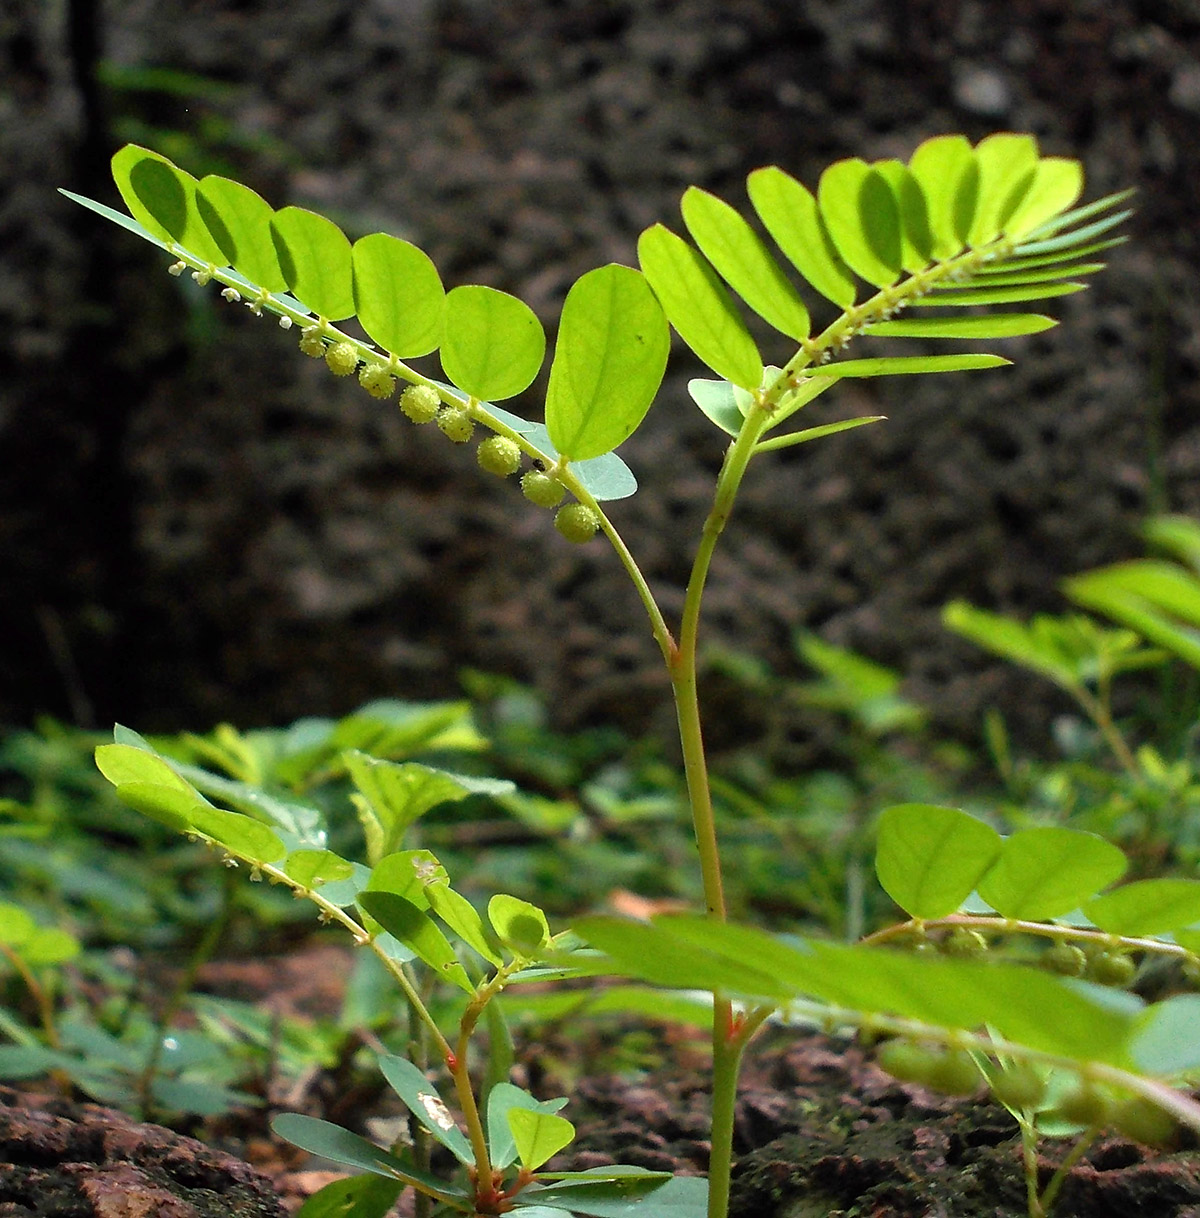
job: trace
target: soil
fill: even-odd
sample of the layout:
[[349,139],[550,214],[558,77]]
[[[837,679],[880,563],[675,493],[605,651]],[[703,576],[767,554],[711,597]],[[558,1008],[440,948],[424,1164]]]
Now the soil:
[[[742,202],[746,171],[775,161],[810,183],[837,157],[908,155],[919,140],[944,131],[1033,130],[1047,152],[1083,158],[1091,196],[1133,184],[1140,192],[1130,237],[1091,289],[1052,308],[1063,328],[1005,346],[1017,364],[1001,372],[842,386],[823,415],[886,413],[888,423],[782,454],[753,473],[712,575],[706,637],[797,675],[789,637],[801,625],[901,669],[942,730],[976,738],[984,707],[1010,709],[1012,732],[1044,747],[1047,723],[1068,706],[1041,682],[985,660],[941,629],[940,606],[954,596],[1002,610],[1062,609],[1055,583],[1066,573],[1140,552],[1137,524],[1152,509],[1200,510],[1200,251],[1194,221],[1200,197],[1200,6],[1193,0],[654,0],[264,0],[86,0],[0,8],[0,70],[9,84],[0,136],[9,185],[0,202],[6,251],[0,317],[9,363],[0,390],[1,625],[11,663],[0,691],[0,723],[49,711],[86,723],[132,722],[147,731],[345,712],[370,697],[454,695],[463,665],[512,674],[542,690],[562,726],[604,719],[671,737],[660,660],[623,573],[602,547],[563,546],[546,516],[476,471],[472,459],[299,357],[285,337],[163,275],[160,256],[53,193],[59,184],[111,201],[106,158],[125,138],[154,143],[197,172],[214,169],[246,180],[274,202],[316,206],[356,234],[383,227],[428,249],[448,282],[483,281],[518,293],[550,323],[572,278],[607,259],[629,261],[644,225],[677,221],[678,196],[692,182]],[[682,352],[657,407],[623,452],[645,488],[614,516],[673,616],[723,441],[684,393],[694,368]],[[713,745],[734,746],[761,737],[762,707],[710,674]],[[796,711],[794,763],[805,762],[827,728]]]

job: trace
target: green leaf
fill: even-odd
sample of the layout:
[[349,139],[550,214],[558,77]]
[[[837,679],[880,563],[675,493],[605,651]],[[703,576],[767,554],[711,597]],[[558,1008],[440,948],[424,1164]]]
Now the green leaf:
[[506,894],[496,894],[488,903],[488,917],[500,940],[518,959],[532,959],[537,957],[550,942],[550,933],[547,920],[543,911],[528,902]]
[[575,1129],[571,1122],[554,1114],[521,1107],[511,1107],[507,1112],[506,1117],[522,1166],[531,1171],[535,1170],[573,1141],[575,1134]]
[[735,436],[739,433],[745,417],[739,408],[733,386],[729,381],[695,378],[688,381],[688,391],[694,402],[709,419],[729,435]]
[[779,168],[772,166],[753,171],[746,181],[752,204],[770,235],[784,254],[814,289],[842,309],[852,307],[857,289],[852,274],[837,251],[821,218],[816,199],[802,184]]
[[304,888],[315,889],[327,883],[344,881],[353,875],[354,869],[351,863],[330,851],[304,849],[291,852],[287,857],[283,869],[288,876]]
[[1046,315],[1018,313],[998,313],[994,314],[959,318],[955,317],[909,318],[873,323],[865,328],[865,333],[878,336],[900,337],[990,339],[1039,333],[1058,324],[1056,320]]
[[979,171],[973,150],[968,140],[963,135],[945,135],[925,141],[917,147],[909,161],[910,169],[926,200],[928,220],[933,240],[933,256],[938,259],[947,259],[959,253],[965,245],[975,212],[978,193]]
[[515,297],[487,286],[467,285],[453,288],[445,298],[440,358],[447,378],[462,391],[479,400],[502,400],[519,394],[530,385],[540,369],[545,353],[545,333],[532,309]]
[[1033,179],[1026,193],[1005,223],[1005,232],[1010,239],[1017,241],[1072,206],[1082,192],[1084,179],[1082,166],[1078,161],[1055,157],[1043,157],[1038,162]]
[[945,917],[959,909],[1002,850],[1000,836],[992,827],[957,809],[914,803],[885,808],[879,819],[875,868],[884,891],[911,917],[928,920]]
[[975,156],[979,169],[979,186],[978,201],[968,236],[968,243],[976,248],[986,245],[1000,235],[1032,186],[1037,173],[1038,151],[1036,140],[1028,134],[997,133],[984,138],[975,148]]
[[[54,927],[37,927],[34,931],[20,946],[20,953],[26,964],[34,968],[59,965],[75,958],[80,954],[81,946],[78,940],[67,931]],[[0,928],[0,937],[4,934],[4,930]]]
[[226,262],[253,283],[271,292],[282,292],[289,286],[283,275],[269,226],[275,210],[251,188],[224,177],[209,174],[197,184],[196,203],[199,216],[223,253]]
[[358,893],[357,904],[400,942],[410,949],[442,978],[452,982],[465,992],[474,995],[474,988],[447,938],[427,915],[411,901],[393,892],[369,889]]
[[978,886],[979,895],[1004,917],[1026,920],[1048,920],[1073,911],[1125,872],[1128,862],[1120,849],[1092,833],[1055,826],[1042,826],[1019,830],[1004,841],[999,858]]
[[671,324],[694,353],[714,372],[744,389],[757,390],[763,375],[761,356],[730,295],[708,262],[683,239],[660,224],[643,231],[638,242],[639,263]]
[[309,1196],[296,1213],[296,1218],[385,1218],[405,1185],[401,1182],[366,1173],[333,1181]]
[[0,943],[17,950],[37,933],[37,923],[29,913],[20,907],[10,903],[0,903]]
[[386,351],[403,359],[429,354],[437,347],[442,335],[445,292],[436,267],[424,252],[410,243],[382,232],[359,238],[351,248],[354,309],[364,330],[373,341]]
[[628,1169],[626,1174],[617,1175],[615,1168],[598,1168],[592,1173],[580,1173],[545,1187],[530,1187],[513,1197],[513,1205],[522,1209],[537,1206],[561,1206],[576,1215],[584,1215],[590,1218],[638,1218],[641,1214],[658,1218],[704,1218],[707,1211],[707,1181],[701,1177],[670,1177],[665,1174]]
[[341,229],[326,217],[302,208],[290,206],[275,212],[269,224],[282,275],[290,291],[319,316],[329,321],[337,321],[353,316],[355,309],[352,280],[351,245]]
[[132,216],[152,233],[166,241],[176,243],[204,262],[223,265],[226,259],[205,227],[196,208],[196,180],[160,154],[130,143],[112,157],[111,166],[117,187]]
[[899,206],[885,177],[859,158],[852,158],[834,163],[823,172],[818,185],[818,202],[822,218],[833,242],[845,263],[864,280],[877,287],[888,287],[898,279],[902,263],[902,248]]
[[503,1169],[511,1165],[518,1156],[517,1146],[509,1120],[509,1113],[515,1109],[521,1109],[536,1113],[554,1114],[567,1104],[568,1100],[564,1098],[546,1101],[538,1101],[528,1092],[508,1082],[502,1081],[494,1085],[488,1094],[487,1111],[488,1145],[493,1168]]
[[168,242],[151,232],[136,220],[127,215],[89,198],[59,187],[59,193],[84,207],[122,227],[158,247],[169,251]]
[[347,770],[356,788],[366,800],[377,821],[379,840],[371,842],[373,858],[398,850],[408,829],[422,816],[439,805],[460,801],[475,793],[496,796],[513,792],[516,786],[510,781],[459,775],[417,762],[397,763],[374,757],[353,748],[343,755]]
[[806,340],[810,331],[810,320],[807,308],[779,265],[750,226],[735,209],[714,195],[693,186],[683,196],[681,207],[685,224],[693,240],[712,266],[751,309],[776,329],[799,342]]
[[1074,276],[1092,274],[1104,269],[1107,264],[1072,262],[1066,265],[1036,268],[1029,270],[1010,270],[1007,263],[995,264],[997,269],[982,271],[973,278],[972,283],[975,288],[1008,285],[1039,284],[1069,278]]
[[1117,935],[1134,936],[1158,935],[1200,923],[1200,880],[1181,878],[1161,878],[1132,882],[1094,899],[1083,906],[1083,913],[1100,929]]
[[1083,290],[1087,287],[1087,283],[1065,282],[1029,284],[993,288],[970,286],[964,288],[940,287],[925,296],[910,302],[913,307],[949,306],[960,307],[1011,303],[1064,296]]
[[926,356],[884,357],[837,361],[821,365],[815,375],[822,378],[857,377],[868,377],[888,375],[946,372],[985,369],[1011,364],[1010,360],[992,354],[973,354]]
[[469,1142],[457,1125],[452,1115],[423,1071],[404,1057],[393,1055],[382,1055],[378,1060],[381,1071],[390,1086],[433,1138],[452,1152],[462,1163],[470,1165],[474,1162],[474,1156]]
[[611,264],[588,272],[571,286],[563,307],[546,397],[546,423],[549,435],[560,452],[572,460],[595,458],[612,451],[631,435],[642,422],[662,382],[670,347],[670,334],[665,314],[643,276],[632,268]]
[[1180,994],[1151,1005],[1139,1019],[1139,1027],[1130,1047],[1130,1055],[1137,1069],[1149,1074],[1168,1076],[1194,1073],[1200,1065],[1200,994]]
[[1048,635],[1039,633],[1010,618],[983,610],[960,600],[948,604],[943,608],[942,620],[945,627],[999,656],[1040,673],[1065,689],[1072,690],[1078,688],[1080,678],[1078,669]]
[[433,911],[466,943],[481,956],[495,966],[500,967],[504,962],[478,912],[467,898],[449,887],[448,883],[428,883],[425,892]]
[[1091,223],[1049,238],[1030,239],[1014,247],[1013,256],[1020,258],[1073,249],[1077,257],[1082,251],[1080,247],[1086,247],[1096,239],[1122,223],[1133,214],[1132,209],[1126,209]]
[[437,1196],[461,1199],[464,1203],[460,1208],[469,1213],[466,1190],[447,1184],[442,1178],[417,1169],[404,1159],[335,1124],[299,1114],[285,1113],[273,1119],[272,1129],[279,1137],[311,1153],[345,1166],[414,1185]]
[[931,262],[933,255],[933,236],[930,229],[927,203],[920,185],[908,167],[898,160],[875,161],[873,167],[887,182],[895,196],[900,219],[901,259],[903,268],[911,273],[920,272]]
[[887,416],[865,416],[817,426],[777,436],[759,442],[755,447],[755,452],[771,451],[811,441],[878,421],[884,421]]

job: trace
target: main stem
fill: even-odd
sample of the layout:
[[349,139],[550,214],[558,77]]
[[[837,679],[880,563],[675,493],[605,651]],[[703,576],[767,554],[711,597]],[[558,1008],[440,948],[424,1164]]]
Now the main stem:
[[[701,870],[705,904],[709,916],[724,923],[728,918],[712,798],[702,732],[698,693],[697,650],[701,602],[713,553],[729,516],[739,486],[765,421],[761,411],[755,409],[726,453],[712,508],[706,520],[686,591],[678,644],[668,651],[667,662],[675,700],[687,788]],[[729,998],[718,992],[714,994],[712,1039],[713,1055],[711,1154],[709,1173],[708,1218],[727,1218],[729,1201],[736,1094],[741,1054],[752,1030],[736,1016]]]

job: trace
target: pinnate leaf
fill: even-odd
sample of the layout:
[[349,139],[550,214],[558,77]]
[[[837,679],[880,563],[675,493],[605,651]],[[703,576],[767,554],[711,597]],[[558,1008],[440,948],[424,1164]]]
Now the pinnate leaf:
[[879,818],[875,871],[886,893],[911,916],[920,919],[942,918],[957,911],[998,856],[1001,848],[1000,835],[989,825],[957,809],[923,804],[906,804],[886,808]]
[[1037,142],[1032,136],[1005,132],[988,136],[975,147],[975,155],[979,170],[979,197],[968,238],[969,245],[979,247],[993,241],[1003,230],[1034,181],[1038,159]]
[[986,339],[1008,337],[1039,333],[1058,324],[1055,319],[1044,315],[1019,313],[998,313],[989,315],[962,317],[905,318],[874,323],[865,328],[865,332],[873,335],[892,337],[947,338]]
[[842,259],[862,279],[877,287],[887,287],[897,280],[902,264],[900,213],[896,198],[884,176],[860,159],[852,158],[829,165],[820,178],[817,196],[822,219]]
[[1039,160],[1033,179],[1026,193],[1006,222],[1005,231],[1011,239],[1018,240],[1072,206],[1083,190],[1083,169],[1078,161],[1055,157],[1044,157]]
[[643,420],[661,384],[670,347],[670,336],[666,316],[644,277],[632,268],[612,264],[589,271],[573,284],[564,303],[546,397],[546,427],[558,451],[572,460],[583,460],[608,454],[632,434]]
[[209,174],[198,183],[196,194],[196,204],[200,217],[224,255],[226,262],[253,283],[271,292],[284,292],[288,286],[281,269],[270,226],[274,211],[264,199],[249,187],[223,177]]
[[946,259],[958,254],[965,245],[975,212],[978,193],[979,169],[969,141],[962,134],[933,137],[919,145],[910,158],[909,167],[925,198],[935,258]]
[[729,293],[707,260],[688,243],[661,224],[643,231],[638,242],[639,263],[670,323],[700,360],[722,377],[743,388],[756,391],[761,382],[763,370],[761,356]]
[[979,895],[1004,917],[1028,920],[1042,920],[1056,918],[1074,910],[1124,873],[1128,862],[1120,849],[1094,834],[1056,826],[1041,826],[1019,830],[1005,840],[998,859],[978,886]]
[[1134,881],[1094,899],[1083,906],[1083,912],[1099,928],[1114,934],[1126,936],[1155,935],[1188,927],[1200,922],[1200,881],[1175,877]]

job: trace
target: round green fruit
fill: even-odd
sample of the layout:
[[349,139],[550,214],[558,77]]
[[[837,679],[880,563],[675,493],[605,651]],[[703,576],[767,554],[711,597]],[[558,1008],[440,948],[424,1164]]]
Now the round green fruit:
[[1065,1094],[1059,1102],[1056,1111],[1059,1116],[1072,1124],[1086,1128],[1098,1128],[1106,1124],[1110,1118],[1113,1108],[1112,1100],[1089,1081],[1082,1080]]
[[571,503],[559,509],[555,517],[555,526],[562,536],[573,543],[582,544],[593,538],[599,526],[599,519],[595,511],[582,503]]
[[396,383],[395,378],[387,372],[384,367],[374,364],[365,364],[359,372],[359,384],[373,397],[381,400],[389,398],[394,391]]
[[456,443],[467,443],[473,435],[475,425],[468,411],[459,408],[447,406],[440,410],[437,416],[436,421],[439,428],[449,439]]
[[436,390],[427,385],[410,385],[402,394],[400,400],[400,409],[412,422],[420,424],[432,421],[438,414],[441,408],[441,400]]
[[902,1039],[892,1039],[880,1045],[876,1052],[876,1063],[887,1073],[902,1081],[926,1084],[939,1052]]
[[957,1096],[971,1095],[979,1089],[982,1080],[980,1071],[970,1054],[964,1050],[949,1049],[937,1055],[926,1082],[930,1088],[948,1095]]
[[516,442],[504,436],[492,436],[481,443],[477,451],[478,464],[486,471],[501,477],[508,477],[519,469],[521,461],[521,451]]
[[522,491],[527,499],[538,506],[546,508],[554,508],[560,504],[564,496],[564,489],[561,483],[544,473],[536,470],[526,473],[521,480]]
[[313,358],[322,358],[325,353],[325,345],[318,326],[311,326],[302,330],[299,342],[299,347],[302,353]]
[[1130,957],[1121,953],[1099,952],[1091,957],[1088,963],[1087,978],[1102,985],[1114,987],[1124,987],[1132,981],[1136,972],[1136,965]]
[[958,927],[951,931],[942,942],[942,951],[949,956],[959,958],[973,958],[985,954],[988,949],[988,941],[979,931]]
[[357,367],[359,360],[357,347],[351,342],[340,342],[329,347],[325,354],[325,361],[330,370],[337,376],[350,376]]
[[1063,943],[1055,943],[1044,952],[1040,958],[1042,965],[1058,975],[1076,977],[1081,976],[1087,968],[1087,955],[1079,948],[1071,944]]
[[1170,1148],[1177,1140],[1179,1128],[1174,1118],[1160,1107],[1141,1097],[1133,1097],[1118,1104],[1112,1111],[1111,1124],[1123,1135],[1144,1145],[1162,1149]]
[[1046,1084],[1040,1072],[1028,1063],[1012,1062],[999,1069],[989,1083],[995,1099],[1014,1111],[1036,1109],[1045,1096]]

